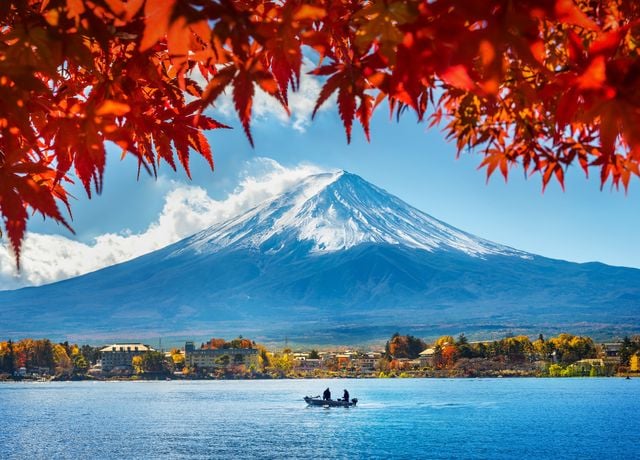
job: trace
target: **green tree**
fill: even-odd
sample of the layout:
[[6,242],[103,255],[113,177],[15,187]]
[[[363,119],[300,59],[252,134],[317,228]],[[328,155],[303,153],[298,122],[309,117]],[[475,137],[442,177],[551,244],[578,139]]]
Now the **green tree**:
[[553,350],[553,345],[549,342],[545,341],[543,336],[544,335],[540,334],[537,340],[532,343],[533,352],[535,357],[541,360],[548,360]]
[[93,347],[89,345],[83,345],[80,347],[80,351],[84,357],[85,357],[89,364],[95,364],[100,357],[100,347]]
[[224,355],[217,357],[215,361],[217,365],[224,366],[222,367],[227,367],[230,363],[230,359],[229,355]]
[[528,337],[524,336],[518,336],[516,337],[508,337],[500,341],[500,347],[502,355],[508,360],[514,362],[520,362],[525,360],[526,356],[531,354],[533,350],[533,347]]
[[472,344],[471,346],[473,353],[476,357],[485,358],[489,357],[488,356],[488,347],[486,343],[480,343]]
[[270,366],[270,356],[268,350],[262,345],[257,345],[257,348],[259,352],[259,357],[258,361],[262,371],[264,371],[264,369]]
[[163,352],[153,351],[148,351],[141,355],[141,368],[144,373],[159,373],[165,371],[165,361]]
[[43,339],[41,340],[36,340],[32,342],[32,350],[30,359],[29,366],[53,369],[55,364],[54,362],[53,347],[49,339]]
[[13,374],[15,367],[15,362],[13,342],[10,339],[6,342],[0,343],[0,372],[5,372],[9,374]]
[[476,356],[473,349],[470,345],[464,333],[461,333],[458,337],[457,342],[456,340],[456,345],[458,349],[458,356],[461,358],[472,358]]
[[620,360],[620,365],[629,366],[630,358],[634,352],[634,348],[633,344],[631,340],[627,335],[623,339],[619,354]]
[[86,374],[89,367],[89,363],[85,357],[82,353],[78,352],[79,353],[72,354],[73,368],[74,374],[78,374],[82,375]]
[[563,367],[558,364],[551,364],[553,365],[549,366],[548,373],[550,377],[559,377],[563,376],[562,371],[563,373]]

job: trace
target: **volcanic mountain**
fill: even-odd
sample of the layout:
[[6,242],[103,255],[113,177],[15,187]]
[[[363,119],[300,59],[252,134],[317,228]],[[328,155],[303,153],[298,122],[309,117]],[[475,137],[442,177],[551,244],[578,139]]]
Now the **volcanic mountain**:
[[150,254],[79,277],[40,287],[0,292],[0,336],[38,335],[52,337],[135,338],[158,336],[193,337],[244,335],[269,340],[283,340],[285,336],[298,343],[353,343],[384,338],[396,330],[426,336],[464,331],[469,335],[485,336],[508,332],[533,334],[563,330],[608,336],[640,330],[640,270],[593,263],[579,264],[537,256],[484,240],[441,222],[355,175],[342,171],[310,176],[285,193],[238,216]]

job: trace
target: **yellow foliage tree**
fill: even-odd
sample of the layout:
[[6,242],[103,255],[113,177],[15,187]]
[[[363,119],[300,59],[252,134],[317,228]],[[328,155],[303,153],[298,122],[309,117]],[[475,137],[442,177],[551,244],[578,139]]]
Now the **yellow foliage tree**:
[[444,336],[442,336],[436,340],[435,345],[435,346],[439,346],[441,347],[445,345],[450,344],[452,345],[455,344],[455,340],[452,336],[448,335]]
[[141,374],[143,371],[143,360],[142,356],[138,355],[132,358],[132,366],[134,370],[137,374]]
[[56,344],[53,348],[53,354],[55,366],[55,370],[57,375],[70,375],[73,371],[73,363],[67,352],[66,348],[60,344]]
[[294,360],[292,355],[288,353],[283,353],[274,355],[270,359],[271,367],[275,370],[282,373],[287,373],[291,371],[294,364]]
[[173,348],[170,352],[171,358],[174,365],[180,367],[180,366],[184,366],[185,362],[185,356],[179,349],[175,348]]

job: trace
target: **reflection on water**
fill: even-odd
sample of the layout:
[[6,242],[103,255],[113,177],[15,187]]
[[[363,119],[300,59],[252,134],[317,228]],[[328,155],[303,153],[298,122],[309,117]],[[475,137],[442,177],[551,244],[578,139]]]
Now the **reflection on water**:
[[[472,380],[420,379],[384,380],[306,380],[174,382],[92,382],[0,385],[0,458],[406,458],[613,458],[632,455],[637,448],[640,379],[476,379]],[[346,388],[360,401],[357,408],[337,408],[307,407],[301,397],[322,392],[328,385],[336,395]]]

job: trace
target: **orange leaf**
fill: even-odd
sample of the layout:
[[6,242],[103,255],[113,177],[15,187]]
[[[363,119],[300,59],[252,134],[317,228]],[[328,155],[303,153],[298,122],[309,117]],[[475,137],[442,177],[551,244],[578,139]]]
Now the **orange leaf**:
[[574,0],[557,0],[555,6],[555,12],[559,21],[574,25],[576,25],[588,30],[598,31],[599,29],[596,23],[592,20],[575,4]]
[[175,130],[173,137],[173,141],[180,161],[188,177],[191,179],[191,175],[189,165],[189,143],[188,136],[181,130]]
[[546,57],[546,48],[544,42],[541,40],[537,40],[530,45],[530,50],[533,56],[539,63],[543,63]]
[[26,221],[28,216],[25,207],[19,194],[14,190],[2,190],[0,193],[2,200],[0,200],[0,210],[4,218],[5,226],[10,242],[15,254],[17,268],[20,268],[19,262],[20,256],[21,244],[26,228]]
[[236,70],[234,66],[228,66],[218,71],[209,82],[202,95],[202,101],[205,106],[209,104],[214,103],[218,96],[222,93],[232,80],[235,74]]
[[311,5],[305,4],[300,6],[293,15],[293,20],[298,21],[307,19],[312,20],[319,20],[323,18],[327,15],[326,10],[323,8]]
[[213,171],[214,165],[212,153],[210,146],[208,141],[202,132],[198,131],[194,131],[189,137],[189,142],[192,148],[202,155],[210,166]]
[[191,33],[187,25],[187,20],[183,17],[179,17],[170,25],[167,35],[167,43],[170,56],[173,62],[181,63],[186,61],[189,50],[189,42]]
[[68,9],[67,17],[71,19],[77,18],[85,12],[85,8],[83,0],[67,0],[67,11]]
[[248,73],[240,71],[233,81],[233,98],[235,107],[244,129],[246,135],[253,148],[254,144],[250,129],[250,122],[252,110],[252,101],[254,93],[254,84]]
[[125,4],[120,0],[105,0],[105,2],[116,16],[121,16],[125,11]]
[[125,16],[125,20],[131,20],[138,12],[142,6],[144,2],[144,0],[128,0],[128,1],[125,5],[125,9],[126,13]]
[[594,54],[598,54],[603,52],[607,52],[613,50],[619,46],[621,39],[621,35],[619,30],[614,30],[609,32],[600,34],[600,36],[594,41],[593,41],[589,47],[589,53]]
[[211,40],[212,31],[207,21],[200,21],[189,24],[189,27],[194,34],[198,37],[201,43],[209,44]]
[[496,54],[495,49],[491,42],[487,40],[481,40],[479,47],[479,53],[481,60],[483,66],[486,67],[490,65],[494,61]]
[[140,45],[140,51],[144,51],[150,48],[154,45],[166,35],[176,0],[146,0],[144,9],[145,17],[145,26],[143,36]]
[[604,56],[597,56],[592,61],[589,66],[583,74],[577,78],[578,87],[582,89],[600,89],[606,81],[606,65]]
[[340,84],[341,74],[337,73],[329,78],[325,83],[321,90],[313,110],[312,115],[312,119],[314,118],[317,112],[324,102],[333,94]]
[[100,116],[109,115],[122,116],[130,111],[130,106],[127,104],[112,100],[107,100],[96,110],[96,115]]
[[356,114],[364,130],[367,141],[370,141],[370,129],[369,125],[373,107],[372,96],[364,94],[361,99],[360,105],[357,110]]
[[463,65],[456,65],[448,68],[442,73],[440,75],[441,79],[446,83],[455,87],[469,91],[473,89],[475,85],[473,81],[470,77],[465,66]]
[[341,87],[338,94],[338,105],[340,117],[343,121],[347,137],[347,142],[350,143],[351,137],[351,132],[354,115],[356,109],[355,96],[351,87],[347,86],[345,87]]
[[170,140],[163,132],[159,132],[154,135],[154,141],[155,149],[157,153],[157,161],[159,165],[161,159],[165,160],[171,167],[176,172],[176,165],[173,156],[173,152],[171,149]]

